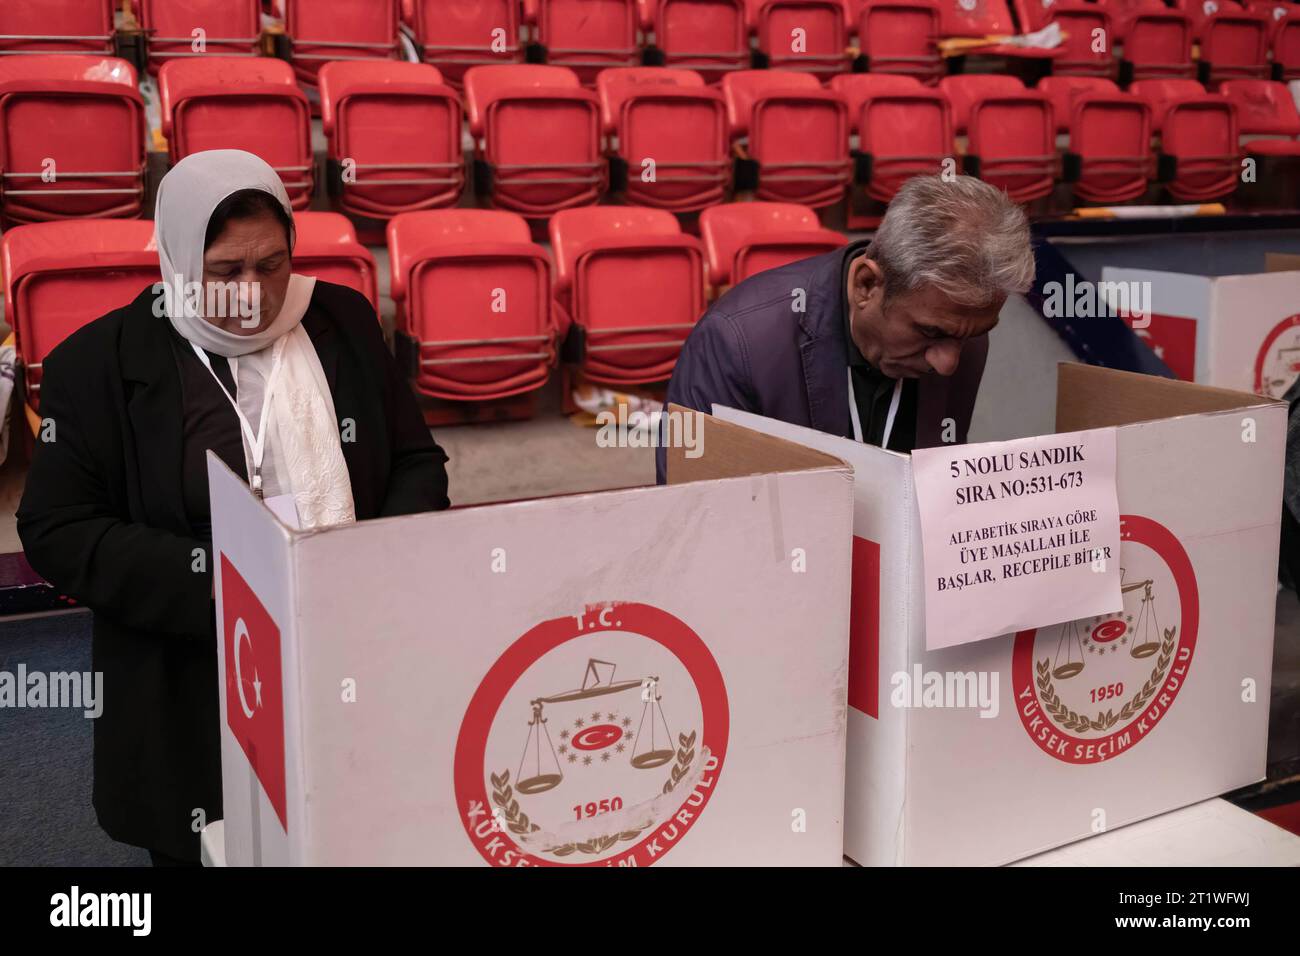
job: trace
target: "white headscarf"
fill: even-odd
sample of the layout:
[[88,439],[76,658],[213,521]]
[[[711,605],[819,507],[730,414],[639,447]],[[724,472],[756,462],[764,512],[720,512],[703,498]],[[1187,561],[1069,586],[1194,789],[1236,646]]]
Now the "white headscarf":
[[[213,150],[192,154],[175,165],[160,181],[155,212],[155,229],[168,317],[176,331],[193,345],[228,359],[237,386],[237,404],[254,431],[259,427],[264,394],[278,340],[283,339],[280,370],[272,396],[262,467],[265,496],[293,493],[299,527],[308,528],[354,521],[355,515],[349,475],[343,455],[332,396],[318,354],[300,323],[312,299],[316,278],[291,274],[283,306],[270,326],[244,336],[226,331],[201,317],[207,295],[187,296],[182,290],[202,287],[205,236],[212,213],[230,194],[249,189],[261,189],[276,197],[292,221],[292,211],[284,186],[273,169],[256,155],[238,150]],[[244,434],[245,454],[252,475],[252,448]],[[292,251],[295,236],[291,227],[289,239]]]

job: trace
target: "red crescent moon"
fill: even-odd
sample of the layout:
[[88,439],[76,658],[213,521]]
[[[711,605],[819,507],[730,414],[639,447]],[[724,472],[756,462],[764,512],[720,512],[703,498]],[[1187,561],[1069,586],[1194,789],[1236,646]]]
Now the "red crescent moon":
[[1108,643],[1123,635],[1128,630],[1126,622],[1117,619],[1111,619],[1096,626],[1092,631],[1090,637],[1095,643],[1102,644]]
[[617,742],[623,735],[622,729],[612,724],[599,724],[587,728],[573,735],[571,742],[572,746],[579,750],[588,751],[600,750]]

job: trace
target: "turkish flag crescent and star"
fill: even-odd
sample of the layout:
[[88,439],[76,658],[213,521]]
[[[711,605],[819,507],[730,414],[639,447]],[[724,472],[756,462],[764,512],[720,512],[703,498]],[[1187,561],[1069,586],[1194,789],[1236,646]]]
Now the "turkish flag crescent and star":
[[279,630],[256,595],[223,553],[220,558],[226,689],[226,717],[228,725],[240,745],[286,831],[286,786],[284,724]]

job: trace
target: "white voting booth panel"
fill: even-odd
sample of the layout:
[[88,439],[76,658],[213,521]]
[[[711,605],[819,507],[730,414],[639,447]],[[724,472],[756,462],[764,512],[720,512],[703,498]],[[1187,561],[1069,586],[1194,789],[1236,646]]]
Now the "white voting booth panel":
[[1187,867],[1300,866],[1300,837],[1223,799],[1211,799],[1022,860],[1011,865],[1045,867],[1099,867],[1106,866]]
[[[1115,427],[1123,611],[926,652],[924,572],[911,457],[720,407],[716,416],[807,444],[849,462],[855,470],[853,603],[851,620],[845,853],[864,865],[988,865],[1006,863],[1210,797],[1264,777],[1286,407],[1252,395],[1081,365],[1060,365],[1057,432]],[[930,692],[945,685],[971,693],[965,701]],[[989,689],[984,707],[977,702],[979,686]]]
[[1149,283],[1151,316],[1134,324],[1135,330],[1178,377],[1190,381],[1280,398],[1300,373],[1300,271],[1272,271],[1267,273],[1214,277],[1160,271],[1105,267],[1102,283],[1119,283],[1130,289],[1132,283]]
[[707,455],[692,460],[676,449],[667,486],[525,501],[363,522],[314,534],[283,526],[215,457],[209,460],[217,574],[225,855],[228,865],[273,864],[840,865],[842,848],[852,484],[848,467],[830,456],[710,419],[702,434]]

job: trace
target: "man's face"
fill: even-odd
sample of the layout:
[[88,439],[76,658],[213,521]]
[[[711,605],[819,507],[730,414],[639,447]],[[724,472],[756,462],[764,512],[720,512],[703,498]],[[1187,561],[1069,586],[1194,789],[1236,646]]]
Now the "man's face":
[[886,301],[880,268],[873,260],[861,255],[849,268],[848,285],[852,338],[867,361],[890,378],[915,378],[933,371],[945,376],[953,374],[958,367],[962,345],[965,339],[986,333],[996,326],[1006,296],[999,296],[987,306],[974,307],[958,304],[933,288],[893,296]]
[[234,334],[247,335],[268,327],[275,320],[283,304],[291,273],[290,253],[285,228],[274,215],[268,212],[251,217],[230,220],[205,252],[203,282],[207,302],[214,305],[203,313],[208,322]]

